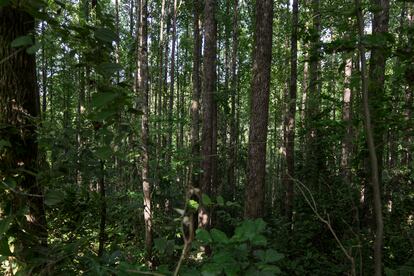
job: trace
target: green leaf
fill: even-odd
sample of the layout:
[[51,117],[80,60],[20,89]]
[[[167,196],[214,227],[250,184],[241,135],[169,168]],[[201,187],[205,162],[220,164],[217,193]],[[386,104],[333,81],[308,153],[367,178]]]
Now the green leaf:
[[109,146],[105,146],[103,147],[97,148],[95,152],[96,155],[99,159],[104,160],[109,159],[112,155],[112,151],[110,147]]
[[266,237],[263,237],[265,236],[258,234],[260,235],[255,235],[251,241],[253,245],[258,246],[265,246],[267,245],[267,241]]
[[10,250],[8,242],[8,238],[7,237],[3,237],[0,241],[0,255],[7,256],[9,256],[13,255]]
[[0,7],[2,7],[7,5],[12,1],[10,0],[0,0]]
[[165,251],[167,247],[167,240],[164,238],[158,238],[154,240],[154,247],[159,253],[163,254]]
[[265,253],[265,257],[264,261],[267,263],[272,263],[280,260],[284,258],[284,255],[280,253],[275,250],[271,249],[267,249]]
[[203,205],[208,206],[212,204],[212,202],[209,196],[208,195],[203,193],[202,196],[202,201]]
[[49,206],[52,206],[56,205],[64,200],[64,192],[57,190],[50,190],[46,193],[45,198],[45,204]]
[[211,230],[210,233],[213,240],[215,242],[223,244],[227,244],[229,241],[229,240],[225,233],[220,230],[214,228],[214,229]]
[[259,233],[263,232],[265,230],[266,226],[266,222],[261,218],[259,218],[254,221],[256,228],[256,232]]
[[116,33],[109,29],[105,28],[99,28],[95,30],[94,34],[95,38],[104,42],[112,43],[113,41],[117,40],[117,36]]
[[38,42],[34,42],[36,43],[32,46],[26,49],[26,53],[31,54],[29,55],[34,54],[41,48],[42,44]]
[[196,201],[191,199],[188,201],[188,204],[190,208],[195,210],[198,209],[199,205],[200,204]]
[[208,243],[212,242],[212,239],[209,232],[207,230],[199,228],[199,229],[196,230],[196,236],[197,240],[198,240],[203,243]]
[[218,196],[216,200],[218,205],[221,206],[225,205],[224,204],[224,198],[222,196]]
[[122,66],[116,63],[107,62],[103,62],[97,66],[97,70],[101,75],[106,76],[111,76],[118,71],[120,71],[123,69]]
[[15,39],[11,42],[11,47],[15,48],[18,47],[32,45],[33,43],[32,37],[28,35],[24,36],[21,36]]
[[4,139],[0,140],[0,150],[5,147],[12,147],[11,143],[7,140],[2,140]]
[[104,92],[106,93],[97,93],[93,95],[91,103],[93,107],[98,108],[99,108],[106,105],[116,98],[118,95],[119,94],[108,92]]
[[9,217],[4,218],[1,220],[0,221],[0,238],[7,232],[11,225],[13,218],[12,216],[7,216]]

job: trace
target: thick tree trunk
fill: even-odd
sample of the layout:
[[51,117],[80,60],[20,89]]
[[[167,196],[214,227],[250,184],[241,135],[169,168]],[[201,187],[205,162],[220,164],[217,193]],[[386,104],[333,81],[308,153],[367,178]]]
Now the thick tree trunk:
[[265,170],[266,158],[266,147],[269,103],[270,83],[270,71],[272,55],[272,50],[273,0],[264,0],[262,1],[256,1],[255,8],[255,19],[256,17],[253,59],[253,78],[251,86],[250,126],[249,131],[248,156],[248,164],[245,209],[244,215],[248,218],[254,218],[263,217],[264,213]]
[[136,90],[138,99],[142,113],[141,120],[141,175],[142,181],[144,214],[145,230],[145,243],[147,260],[150,260],[152,256],[152,246],[153,242],[152,231],[152,218],[151,195],[151,185],[149,181],[149,127],[148,123],[149,115],[149,108],[148,103],[149,95],[148,76],[149,72],[148,67],[148,19],[147,0],[139,0],[139,4],[140,8],[139,17],[140,24],[138,32],[138,60],[136,76],[137,80],[136,82],[137,86]]
[[[202,141],[202,165],[203,175],[201,185],[202,192],[209,195],[213,192],[215,184],[214,181],[215,177],[213,176],[216,159],[215,155],[217,144],[216,136],[217,130],[217,123],[215,119],[217,115],[217,107],[215,99],[216,89],[216,82],[217,76],[216,69],[217,47],[217,24],[215,16],[216,0],[206,0],[204,10],[204,33],[205,37],[204,52],[204,64],[203,97],[203,118]],[[207,228],[210,223],[210,215],[204,205],[199,212],[199,225]]]
[[40,114],[39,95],[37,86],[35,56],[27,54],[24,48],[11,48],[11,42],[17,38],[23,36],[33,37],[35,30],[35,20],[31,15],[21,10],[7,6],[0,8],[0,55],[3,59],[0,63],[0,126],[0,138],[9,142],[10,146],[3,147],[0,154],[0,176],[5,183],[15,181],[16,187],[9,197],[12,202],[13,216],[20,216],[20,212],[28,207],[24,214],[25,218],[17,218],[13,220],[21,222],[14,227],[17,229],[15,249],[14,253],[18,259],[30,266],[37,266],[32,272],[40,274],[43,264],[33,263],[33,253],[43,260],[47,259],[47,229],[44,205],[43,189],[37,181],[36,176],[38,165],[38,150],[36,130],[36,120]]
[[291,44],[290,63],[291,69],[289,87],[289,95],[287,99],[287,110],[288,114],[286,114],[284,125],[286,137],[285,136],[286,159],[286,169],[284,179],[284,183],[286,191],[285,214],[289,221],[292,219],[292,213],[294,190],[294,166],[295,162],[294,155],[295,125],[296,105],[297,83],[297,50],[298,28],[298,0],[293,0],[292,13],[292,21]]

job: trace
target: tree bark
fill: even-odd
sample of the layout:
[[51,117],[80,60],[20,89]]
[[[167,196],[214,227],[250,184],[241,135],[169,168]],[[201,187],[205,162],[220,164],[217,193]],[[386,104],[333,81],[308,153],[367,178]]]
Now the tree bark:
[[[385,67],[387,55],[387,50],[386,45],[381,45],[380,47],[374,46],[371,51],[369,71],[368,92],[369,105],[372,113],[372,122],[374,143],[378,160],[379,182],[382,183],[381,179],[383,163],[384,139],[384,135],[386,127],[383,121],[385,109],[384,108],[387,101],[386,98],[384,86],[385,78]],[[374,17],[372,23],[372,32],[373,36],[382,36],[388,32],[389,10],[389,0],[372,0],[372,4],[379,8],[374,14]]]
[[321,27],[320,4],[320,0],[312,0],[311,5],[312,5],[313,21],[312,34],[309,56],[310,61],[309,64],[309,92],[307,96],[307,106],[305,124],[307,134],[306,141],[307,146],[306,159],[306,182],[316,186],[319,182],[319,176],[324,163],[320,142],[319,131],[316,122],[320,119],[318,118],[320,111],[320,88],[319,90],[320,80],[319,74],[320,60],[319,54],[320,48],[320,33]]
[[352,57],[348,57],[345,62],[344,77],[343,105],[342,110],[342,119],[345,124],[345,134],[342,141],[341,167],[343,180],[345,184],[349,186],[351,183],[351,166],[350,161],[352,146],[352,115],[351,110],[352,96],[352,92],[350,86],[351,77],[352,71]]
[[36,120],[40,116],[39,95],[36,77],[35,55],[28,55],[24,48],[11,48],[11,42],[20,36],[29,36],[33,39],[35,31],[35,21],[32,15],[10,6],[0,7],[0,55],[3,59],[0,63],[0,138],[9,142],[10,146],[3,147],[0,151],[0,175],[4,182],[12,181],[16,183],[16,187],[9,198],[12,202],[13,216],[18,216],[23,209],[28,207],[28,211],[24,213],[25,219],[15,218],[22,223],[17,226],[16,243],[14,252],[18,259],[30,266],[36,266],[32,272],[40,273],[45,264],[33,263],[33,254],[37,254],[41,259],[47,259],[47,228],[44,205],[43,188],[37,181],[36,176],[38,168],[38,148],[36,130]]
[[286,159],[286,169],[284,179],[284,183],[286,190],[285,214],[290,222],[292,218],[292,212],[294,192],[294,166],[295,162],[294,155],[295,125],[296,105],[297,83],[297,50],[298,28],[298,0],[293,0],[292,7],[292,20],[291,45],[290,62],[291,70],[290,74],[289,93],[287,100],[287,108],[288,114],[286,114],[284,125],[286,137],[285,136]]
[[245,209],[244,214],[246,218],[254,218],[263,217],[264,213],[265,170],[266,158],[266,147],[269,103],[270,81],[270,75],[272,52],[273,0],[264,0],[262,1],[256,1],[255,8],[255,15],[256,21],[255,26],[253,60],[253,78],[251,86],[250,126],[249,131],[248,154],[248,164]]
[[201,5],[200,0],[194,0],[194,4],[193,11],[194,15],[193,22],[193,37],[194,41],[193,56],[193,61],[192,76],[193,86],[191,106],[191,151],[193,158],[191,172],[191,178],[192,186],[199,187],[199,174],[198,172],[200,165],[198,158],[200,154],[200,143],[199,138],[200,120],[199,116],[200,108],[201,82],[200,70],[201,64],[201,45],[200,22],[200,13]]
[[[216,82],[217,76],[216,69],[217,47],[217,24],[215,16],[216,0],[206,0],[204,10],[204,32],[205,38],[204,51],[204,55],[203,106],[203,118],[202,141],[202,167],[203,173],[201,185],[202,192],[208,195],[212,193],[215,185],[213,176],[216,159],[215,155],[217,144],[216,136],[217,130],[217,122],[215,119],[217,115],[217,107],[215,98],[216,90]],[[199,225],[207,228],[210,223],[210,215],[205,206],[201,206],[199,214]]]
[[152,218],[151,195],[151,185],[149,179],[149,127],[148,123],[149,115],[149,108],[148,104],[149,94],[148,77],[149,73],[148,66],[148,19],[147,0],[139,0],[139,19],[140,25],[138,31],[138,60],[136,76],[137,78],[136,84],[137,86],[136,90],[138,94],[137,96],[140,103],[140,107],[142,112],[141,121],[141,173],[143,194],[143,198],[145,230],[145,238],[146,256],[147,260],[150,260],[152,256],[152,246],[153,242],[152,231]]
[[169,102],[168,113],[168,137],[167,139],[168,143],[167,147],[170,154],[168,154],[168,159],[167,166],[170,167],[172,147],[173,132],[174,124],[173,112],[174,102],[174,97],[175,75],[175,69],[176,37],[177,33],[176,29],[177,19],[177,0],[174,0],[173,7],[172,39],[171,49],[171,53],[170,84]]
[[236,167],[237,163],[237,140],[238,130],[236,114],[236,99],[238,96],[238,80],[237,69],[238,41],[238,34],[239,30],[238,21],[238,0],[233,0],[233,20],[232,41],[231,64],[231,109],[230,113],[231,117],[230,128],[230,148],[229,165],[228,182],[229,188],[231,195],[231,200],[235,200],[236,188],[236,175],[237,171]]
[[[358,49],[359,47],[361,65],[362,85],[363,106],[364,114],[364,123],[369,154],[369,162],[371,170],[371,183],[373,191],[373,197],[375,213],[376,229],[374,245],[374,267],[375,275],[378,276],[382,275],[382,257],[383,235],[383,221],[381,197],[380,186],[379,169],[377,153],[375,146],[375,131],[371,121],[371,115],[369,97],[368,80],[366,74],[366,70],[365,47],[361,41],[364,34],[364,21],[360,5],[360,0],[355,0],[357,11],[358,28],[359,38]],[[376,66],[380,66],[383,64],[377,64],[375,65],[371,63],[371,70],[374,71]]]

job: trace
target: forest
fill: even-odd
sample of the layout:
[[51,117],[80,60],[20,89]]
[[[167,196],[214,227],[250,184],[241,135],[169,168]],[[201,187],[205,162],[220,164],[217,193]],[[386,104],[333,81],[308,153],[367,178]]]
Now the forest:
[[0,0],[0,275],[93,275],[216,276],[327,275],[414,275],[414,0]]

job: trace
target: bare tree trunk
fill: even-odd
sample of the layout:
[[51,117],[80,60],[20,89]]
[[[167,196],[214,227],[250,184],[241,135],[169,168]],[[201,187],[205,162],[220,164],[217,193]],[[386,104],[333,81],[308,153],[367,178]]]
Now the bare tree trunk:
[[342,146],[341,165],[342,175],[344,182],[349,186],[351,183],[351,166],[350,161],[352,146],[352,121],[351,114],[352,92],[350,86],[351,77],[352,71],[352,57],[348,57],[345,62],[344,79],[343,103],[342,112],[342,119],[345,124],[346,128],[344,137],[342,141]]
[[405,117],[408,124],[408,128],[405,135],[405,154],[403,162],[408,167],[412,166],[413,159],[412,154],[414,150],[413,143],[413,122],[412,116],[414,105],[414,60],[413,56],[414,48],[414,38],[412,34],[414,33],[414,3],[407,3],[409,4],[407,16],[409,32],[408,43],[407,48],[409,52],[411,57],[411,64],[407,66],[405,73],[405,77],[407,82],[407,87],[405,95],[405,102],[406,106],[405,111]]
[[102,160],[100,160],[100,168],[99,187],[100,199],[99,197],[100,203],[100,216],[99,235],[99,239],[98,256],[101,257],[103,256],[104,248],[106,240],[106,235],[105,231],[106,225],[107,210],[106,201],[106,196],[105,177],[104,175],[105,171],[105,162]]
[[[364,34],[364,21],[360,5],[360,0],[355,0],[357,11],[358,28],[359,38],[358,48],[359,48],[361,63],[362,86],[363,104],[366,137],[369,153],[369,160],[371,171],[371,181],[373,192],[373,197],[376,222],[376,232],[374,246],[374,265],[375,275],[378,276],[382,275],[382,257],[383,235],[383,220],[381,199],[380,184],[378,160],[374,140],[374,130],[371,121],[371,117],[369,101],[367,72],[365,54],[365,46],[360,42]],[[376,64],[378,65],[371,64],[371,70],[375,70],[373,66],[381,66],[381,64]]]
[[[15,217],[13,221],[19,221],[18,225],[11,226],[16,229],[15,256],[23,262],[29,265],[33,260],[32,256],[36,254],[40,260],[47,260],[47,228],[44,204],[43,189],[36,179],[38,168],[38,150],[36,126],[36,121],[40,114],[39,92],[37,87],[35,55],[30,55],[22,48],[11,48],[11,42],[20,36],[32,36],[35,32],[35,20],[33,16],[20,9],[5,5],[0,8],[0,50],[2,57],[7,57],[0,62],[0,126],[0,137],[11,145],[2,148],[0,163],[0,174],[3,181],[15,181],[17,192],[11,193],[12,200],[11,209]],[[31,274],[46,273],[44,269],[45,261],[41,261],[42,263],[32,269]],[[21,213],[25,208],[29,210],[24,212],[25,218]]]
[[149,113],[148,100],[149,96],[148,75],[149,74],[148,67],[148,19],[147,0],[139,0],[140,11],[139,14],[139,20],[140,24],[138,32],[138,60],[136,76],[137,80],[136,82],[137,88],[136,88],[138,100],[140,101],[140,106],[142,111],[141,122],[141,171],[143,195],[145,231],[145,237],[146,257],[149,262],[152,256],[152,246],[153,242],[152,231],[152,218],[151,195],[151,185],[149,181],[149,130],[148,121]]
[[194,41],[193,58],[193,63],[192,76],[193,86],[191,108],[191,151],[193,158],[191,170],[191,178],[192,186],[199,187],[199,174],[198,172],[200,165],[198,158],[200,154],[200,146],[199,135],[200,121],[199,117],[200,107],[201,83],[200,69],[201,65],[201,45],[200,22],[200,13],[201,5],[200,0],[194,0],[194,14],[193,23],[194,27],[193,37]]
[[[173,117],[174,97],[175,75],[175,61],[176,41],[176,37],[177,33],[176,29],[177,19],[177,0],[174,0],[173,8],[173,12],[172,35],[171,57],[170,80],[170,91],[169,96],[168,119],[168,137],[167,139],[168,143],[167,147],[170,153],[172,152],[172,145],[174,122]],[[170,167],[171,158],[171,154],[168,154],[167,162],[167,166]]]
[[286,197],[285,208],[286,216],[290,222],[292,219],[292,212],[294,192],[294,166],[295,162],[294,155],[295,125],[296,105],[297,83],[297,50],[298,28],[298,0],[293,0],[292,7],[292,21],[291,44],[290,63],[291,69],[289,87],[289,94],[287,100],[287,108],[288,114],[286,115],[284,124],[286,136],[285,140],[286,156],[286,169],[284,179],[284,184],[286,188]]
[[262,1],[256,1],[255,8],[255,19],[256,17],[253,62],[253,78],[251,86],[250,126],[249,130],[247,182],[246,191],[245,210],[244,215],[248,218],[254,218],[263,217],[264,213],[265,170],[266,158],[266,147],[269,103],[270,81],[270,75],[272,52],[273,0],[264,0]]
[[[369,103],[372,114],[372,122],[374,143],[378,160],[379,182],[382,183],[381,179],[383,163],[384,139],[385,128],[383,120],[383,115],[385,103],[387,102],[385,95],[384,83],[385,81],[385,68],[387,52],[386,54],[386,45],[381,45],[381,47],[373,47],[371,51],[369,71],[368,92]],[[371,0],[373,5],[377,6],[379,9],[374,13],[374,17],[372,23],[372,35],[380,35],[388,32],[389,10],[389,0]]]
[[305,122],[306,132],[307,130],[306,142],[307,146],[305,166],[306,166],[306,178],[308,183],[312,183],[314,185],[319,184],[319,177],[324,163],[320,143],[319,131],[315,123],[320,112],[320,78],[319,74],[320,60],[319,56],[320,46],[320,37],[321,21],[320,10],[320,0],[312,0],[311,5],[312,5],[313,21],[313,30],[314,34],[311,42],[309,56],[310,61],[309,76],[309,92],[307,98],[307,106]]
[[233,0],[233,19],[232,42],[231,65],[231,105],[230,140],[230,150],[229,163],[228,182],[229,188],[231,195],[231,200],[235,200],[236,188],[236,175],[237,171],[236,167],[237,161],[237,132],[238,130],[236,114],[236,99],[238,92],[238,80],[237,69],[238,41],[238,34],[239,30],[238,21],[238,0]]
[[[215,155],[217,144],[216,138],[217,128],[216,119],[217,113],[217,106],[214,97],[216,93],[216,82],[217,76],[216,69],[217,47],[217,24],[215,16],[216,0],[206,0],[204,10],[204,23],[205,29],[204,33],[205,37],[204,52],[204,64],[203,97],[203,118],[202,141],[202,163],[203,175],[201,185],[202,192],[206,194],[211,195],[215,185],[213,176],[216,159]],[[208,210],[203,206],[201,206],[199,214],[199,223],[201,227],[209,227],[211,218]]]

